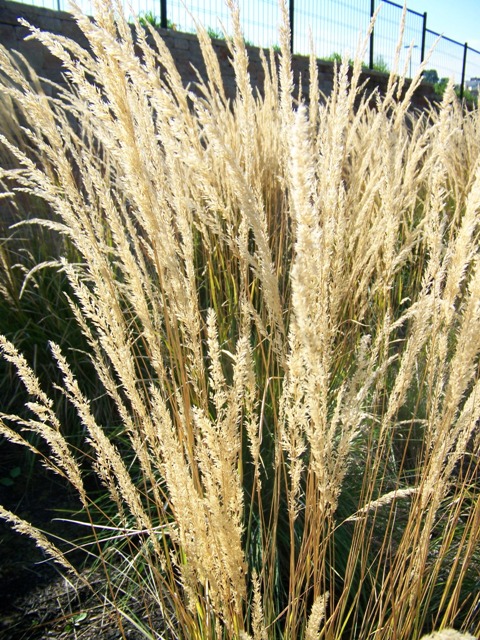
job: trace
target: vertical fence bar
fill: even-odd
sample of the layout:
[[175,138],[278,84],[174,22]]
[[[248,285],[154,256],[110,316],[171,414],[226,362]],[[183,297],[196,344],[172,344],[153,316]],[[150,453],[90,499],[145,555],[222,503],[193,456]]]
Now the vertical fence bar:
[[290,49],[292,55],[294,51],[294,0],[289,0],[289,10],[290,32]]
[[421,48],[421,58],[420,62],[423,63],[425,56],[426,37],[427,27],[427,12],[424,12],[423,17],[422,41]]
[[163,29],[167,29],[168,25],[167,14],[167,0],[160,0],[161,16],[161,26]]
[[[370,40],[369,64],[369,69],[373,71],[374,65],[374,29],[372,29]],[[372,19],[375,11],[375,0],[371,0],[370,5],[370,20]]]
[[460,99],[463,99],[464,93],[465,78],[466,72],[466,64],[468,47],[468,43],[465,43],[464,48],[464,50],[462,72],[460,91]]

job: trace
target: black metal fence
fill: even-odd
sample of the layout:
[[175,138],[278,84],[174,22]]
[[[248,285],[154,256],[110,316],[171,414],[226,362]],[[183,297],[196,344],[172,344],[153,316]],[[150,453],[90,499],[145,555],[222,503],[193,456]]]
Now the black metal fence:
[[[389,0],[288,0],[292,30],[291,47],[293,53],[310,54],[312,40],[316,55],[320,58],[331,59],[347,53],[352,57],[355,55],[361,35],[366,33],[375,10],[380,9],[365,57],[365,63],[369,68],[387,72],[392,68],[399,39],[399,29],[403,6]],[[441,82],[453,77],[462,97],[467,90],[477,96],[480,82],[480,51],[429,29],[427,14],[407,9],[405,26],[400,52],[400,71],[411,77],[428,55],[427,79],[433,82]],[[153,0],[124,0],[125,6],[155,22],[160,27],[195,32],[195,21],[199,21],[210,30],[211,35],[221,37],[230,31],[230,16],[224,0]],[[264,47],[277,46],[280,15],[278,0],[239,0],[244,37],[248,43]],[[61,10],[68,10],[68,0],[29,0],[29,4],[38,4]],[[85,11],[92,13],[91,0],[76,0]]]

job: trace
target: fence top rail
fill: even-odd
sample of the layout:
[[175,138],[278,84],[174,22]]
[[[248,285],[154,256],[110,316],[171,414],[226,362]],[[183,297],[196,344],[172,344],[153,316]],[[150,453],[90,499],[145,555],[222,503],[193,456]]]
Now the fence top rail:
[[[441,33],[438,33],[427,28],[426,31],[432,35],[439,37],[452,43],[463,47],[467,47],[471,51],[480,55],[480,51],[468,46],[468,43],[462,43],[446,36]],[[403,6],[391,0],[380,0],[384,3],[398,8],[403,10]],[[418,12],[407,7],[407,12],[418,16],[423,18],[425,15],[425,13]]]
[[[384,3],[398,8],[402,10],[403,10],[403,5],[393,2],[390,0],[380,0]],[[424,18],[425,13],[420,12],[410,9],[407,6],[407,11],[408,13],[416,15],[422,18]]]
[[457,45],[464,47],[466,46],[472,52],[480,54],[480,51],[477,50],[469,46],[468,47],[468,43],[462,43],[458,41],[452,39],[440,33],[428,29],[425,30],[430,34]]

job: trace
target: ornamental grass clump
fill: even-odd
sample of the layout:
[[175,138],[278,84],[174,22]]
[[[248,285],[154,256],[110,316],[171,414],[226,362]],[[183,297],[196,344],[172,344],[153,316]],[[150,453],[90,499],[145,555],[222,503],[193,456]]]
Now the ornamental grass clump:
[[[82,506],[78,516],[93,532],[82,545],[105,574],[105,589],[97,594],[115,611],[120,638],[132,622],[147,638],[408,640],[447,626],[477,637],[480,633],[479,577],[480,263],[479,259],[480,131],[478,110],[464,112],[450,84],[440,105],[415,113],[410,103],[422,71],[407,85],[394,64],[385,95],[367,95],[361,82],[362,49],[351,68],[347,57],[335,71],[333,91],[328,97],[319,95],[315,56],[311,56],[309,102],[298,96],[293,81],[287,8],[282,2],[281,52],[262,56],[265,80],[261,95],[252,88],[237,5],[229,0],[234,33],[227,41],[236,80],[236,98],[226,97],[219,64],[205,29],[197,29],[207,73],[194,87],[185,87],[167,48],[154,28],[129,25],[116,6],[100,0],[94,21],[72,9],[91,49],[31,27],[32,34],[62,61],[67,82],[48,97],[15,57],[0,50],[2,105],[12,103],[23,128],[1,134],[3,198],[15,205],[27,198],[44,213],[27,221],[63,238],[53,262],[69,285],[57,294],[68,304],[96,376],[95,388],[109,399],[110,413],[98,411],[73,348],[50,341],[51,357],[61,375],[60,391],[79,421],[74,441],[31,365],[10,338],[1,338],[2,358],[15,367],[29,397],[25,411],[0,413],[2,437],[37,451],[32,434],[42,443],[43,464],[74,486]],[[89,577],[43,533],[3,508],[0,515],[27,534],[68,571]]]

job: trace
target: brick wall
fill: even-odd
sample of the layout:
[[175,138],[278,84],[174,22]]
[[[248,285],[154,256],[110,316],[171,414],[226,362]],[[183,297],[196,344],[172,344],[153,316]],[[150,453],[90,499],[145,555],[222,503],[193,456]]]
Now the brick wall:
[[[4,0],[0,0],[0,42],[9,49],[15,49],[24,55],[39,75],[55,82],[62,82],[60,62],[38,42],[23,40],[29,31],[18,23],[18,18],[22,17],[35,26],[45,30],[75,39],[82,45],[87,45],[71,14]],[[192,65],[198,69],[200,73],[204,74],[204,67],[197,38],[193,35],[169,30],[159,30],[173,56],[185,82],[196,81]],[[233,70],[229,61],[227,47],[223,41],[214,41],[214,46],[220,61],[222,72],[227,93],[233,97],[235,89]],[[308,57],[296,55],[293,59],[294,78],[297,85],[301,77],[303,95],[308,96]],[[263,83],[263,75],[258,48],[249,46],[250,72],[252,82],[261,90]],[[320,90],[328,96],[332,86],[333,63],[318,61],[318,69]],[[436,100],[432,85],[425,83],[418,88],[413,100],[414,106],[422,108],[427,104],[426,100]],[[363,79],[369,78],[367,87],[372,88],[378,86],[382,92],[386,88],[388,77],[384,74],[374,71],[365,73]]]

